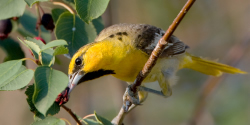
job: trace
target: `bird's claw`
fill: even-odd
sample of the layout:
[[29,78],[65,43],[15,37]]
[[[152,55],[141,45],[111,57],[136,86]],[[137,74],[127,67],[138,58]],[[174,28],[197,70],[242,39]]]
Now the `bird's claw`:
[[55,101],[57,103],[60,105],[65,104],[67,101],[68,103],[69,98],[68,94],[69,88],[67,87],[63,92],[59,94]]
[[126,89],[126,90],[123,96],[123,104],[124,102],[123,107],[125,112],[129,111],[129,108],[132,104],[137,105],[141,105],[139,98],[138,92],[134,92],[132,91],[130,86],[129,85]]

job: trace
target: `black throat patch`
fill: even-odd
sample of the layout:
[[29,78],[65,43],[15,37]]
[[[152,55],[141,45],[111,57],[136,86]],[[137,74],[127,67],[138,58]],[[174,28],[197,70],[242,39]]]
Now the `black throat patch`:
[[83,82],[95,79],[105,75],[114,74],[115,74],[114,70],[108,70],[100,69],[100,70],[87,73],[82,77],[78,83],[78,84]]

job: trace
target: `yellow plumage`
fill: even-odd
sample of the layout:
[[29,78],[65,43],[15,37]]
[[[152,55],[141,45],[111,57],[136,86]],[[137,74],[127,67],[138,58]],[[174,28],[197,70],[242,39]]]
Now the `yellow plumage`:
[[[69,86],[74,86],[79,83],[97,78],[106,75],[112,75],[117,78],[127,82],[132,83],[135,79],[137,75],[143,67],[157,43],[164,33],[164,31],[160,29],[153,26],[147,25],[125,24],[118,24],[120,25],[115,25],[103,30],[94,42],[80,48],[72,58],[69,67],[69,72],[70,81]],[[195,70],[208,75],[219,76],[224,72],[233,74],[238,73],[247,73],[236,68],[223,64],[211,61],[197,57],[191,55],[186,52],[187,46],[177,38],[172,35],[169,41],[169,45],[167,46],[150,73],[143,82],[143,83],[158,81],[164,95],[169,97],[172,93],[170,85],[176,83],[176,77],[175,75],[177,71],[183,68],[187,68]],[[140,96],[141,100],[145,100],[147,93],[141,91]]]
[[184,65],[180,68],[189,68],[200,72],[205,74],[215,76],[219,76],[223,74],[223,72],[233,74],[239,73],[244,74],[247,72],[242,71],[239,69],[223,64],[212,61],[207,60],[202,58],[193,56],[187,53],[186,55],[187,55],[184,60]]

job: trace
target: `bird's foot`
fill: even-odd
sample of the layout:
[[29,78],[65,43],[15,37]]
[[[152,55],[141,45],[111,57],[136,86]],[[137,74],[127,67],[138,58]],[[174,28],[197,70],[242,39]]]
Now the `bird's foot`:
[[123,96],[123,104],[124,102],[123,107],[124,111],[127,112],[129,111],[129,108],[132,104],[137,105],[141,105],[139,98],[138,92],[134,92],[132,91],[130,86],[129,85],[126,89],[126,90]]
[[67,101],[68,103],[69,97],[68,93],[69,91],[69,87],[67,87],[63,92],[59,94],[55,101],[57,103],[60,105],[65,104]]

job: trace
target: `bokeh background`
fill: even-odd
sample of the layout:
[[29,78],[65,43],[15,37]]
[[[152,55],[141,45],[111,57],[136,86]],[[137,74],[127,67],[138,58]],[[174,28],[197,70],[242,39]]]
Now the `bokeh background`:
[[[124,121],[125,125],[191,125],[195,123],[199,125],[250,125],[250,75],[224,75],[220,78],[210,77],[188,69],[183,69],[178,72],[179,80],[177,85],[173,86],[173,95],[167,99],[156,95],[150,94],[142,106],[139,106],[127,115]],[[197,0],[180,25],[174,34],[180,39],[190,46],[189,52],[197,56],[207,57],[213,60],[232,65],[245,71],[250,72],[250,49],[250,0]],[[107,9],[103,16],[104,22],[106,27],[118,23],[141,23],[150,24],[166,30],[185,3],[185,0],[111,0]],[[81,84],[71,93],[70,100],[66,105],[80,116],[85,116],[91,114],[95,111],[100,115],[105,117],[110,120],[116,116],[122,105],[122,96],[127,85],[126,83],[111,76],[107,76]],[[4,91],[0,92],[0,125],[26,125],[32,123],[33,119],[33,115],[29,110],[24,90],[18,91]],[[63,56],[58,56],[62,63],[53,67],[66,73],[70,60]],[[68,119],[71,123],[75,124],[75,120],[62,108],[57,117]],[[157,83],[150,83],[146,86],[156,89],[160,89]],[[5,56],[4,52],[0,49],[0,62],[2,62]],[[41,4],[48,13],[52,10],[46,4]],[[29,52],[23,45],[22,47],[26,56],[31,57]],[[28,61],[27,66],[34,69],[36,66]],[[19,34],[11,34],[11,37],[16,38]],[[32,8],[26,8],[32,11]],[[46,39],[55,39],[50,37]]]

